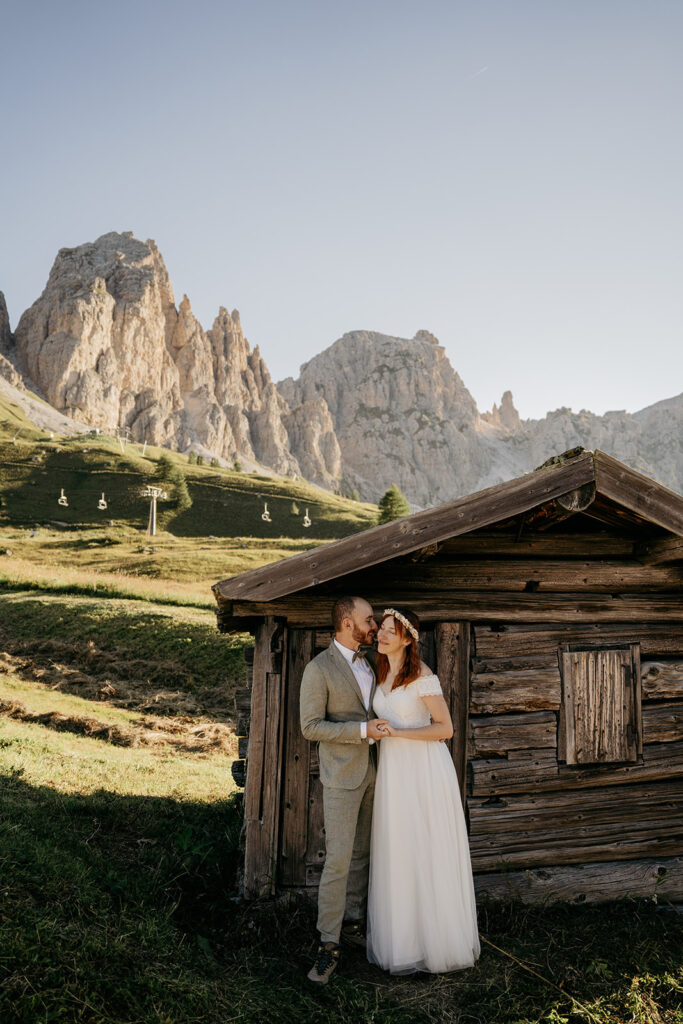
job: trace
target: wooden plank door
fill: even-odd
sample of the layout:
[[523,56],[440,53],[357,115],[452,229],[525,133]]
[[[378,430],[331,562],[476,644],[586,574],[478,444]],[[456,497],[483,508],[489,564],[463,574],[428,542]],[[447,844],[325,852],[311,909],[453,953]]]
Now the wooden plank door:
[[286,658],[287,630],[281,620],[270,617],[257,627],[255,642],[250,726],[245,794],[245,896],[250,897],[269,895],[274,891],[279,819],[282,737],[283,665]]
[[300,726],[299,699],[303,670],[315,654],[316,630],[291,629],[289,633],[284,708],[284,737],[281,832],[281,843],[279,861],[279,881],[286,887],[302,887],[306,885],[306,868],[310,803],[309,796],[310,770],[310,743],[304,739]]
[[449,745],[460,785],[461,794],[464,805],[466,782],[468,719],[470,687],[470,623],[466,621],[438,623],[435,629],[436,668],[451,715],[454,732]]

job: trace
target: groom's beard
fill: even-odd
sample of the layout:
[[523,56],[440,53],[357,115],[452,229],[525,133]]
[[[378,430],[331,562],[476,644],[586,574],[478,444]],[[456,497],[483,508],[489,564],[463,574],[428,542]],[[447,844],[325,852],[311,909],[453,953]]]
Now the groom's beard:
[[365,631],[361,630],[356,626],[354,624],[352,636],[354,642],[367,646],[374,646],[375,640],[375,633],[372,629]]

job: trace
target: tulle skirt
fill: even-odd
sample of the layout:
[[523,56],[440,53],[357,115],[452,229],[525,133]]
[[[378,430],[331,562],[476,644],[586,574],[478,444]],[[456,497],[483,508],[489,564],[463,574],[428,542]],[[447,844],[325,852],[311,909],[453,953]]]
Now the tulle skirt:
[[373,812],[368,906],[367,953],[369,961],[396,975],[421,971],[437,973],[472,967],[480,952],[473,881],[466,828],[455,768],[445,743],[393,738],[382,741]]

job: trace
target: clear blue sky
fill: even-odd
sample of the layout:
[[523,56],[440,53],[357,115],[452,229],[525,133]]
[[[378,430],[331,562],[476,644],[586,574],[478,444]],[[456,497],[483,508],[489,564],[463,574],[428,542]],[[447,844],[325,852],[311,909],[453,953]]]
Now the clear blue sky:
[[351,329],[369,329],[410,337],[421,327],[435,332],[483,411],[509,387],[523,416],[539,416],[553,407],[633,410],[683,391],[683,132],[683,4],[678,0],[362,0],[116,0],[0,0],[0,279],[13,323],[42,290],[56,252],[116,229],[155,239],[166,260],[178,301],[186,291],[201,322],[208,328],[220,304],[239,308],[249,342],[258,344],[275,379],[298,372],[298,366]]

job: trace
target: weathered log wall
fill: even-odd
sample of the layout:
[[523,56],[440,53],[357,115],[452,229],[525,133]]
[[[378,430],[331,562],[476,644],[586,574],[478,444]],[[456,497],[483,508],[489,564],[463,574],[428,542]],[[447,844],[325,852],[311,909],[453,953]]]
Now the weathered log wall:
[[[272,891],[276,883],[297,889],[317,886],[325,854],[321,789],[316,748],[302,740],[298,724],[298,692],[305,662],[330,642],[329,614],[338,591],[362,593],[378,608],[402,604],[414,607],[423,618],[423,657],[440,675],[456,727],[451,749],[464,793],[477,891],[496,899],[514,892],[523,899],[608,899],[628,893],[683,898],[683,575],[680,542],[583,532],[512,535],[502,532],[458,537],[424,553],[413,563],[391,562],[267,603],[241,601],[220,605],[224,628],[258,628],[252,694],[238,694],[240,756],[248,752],[246,807],[247,852],[246,889],[253,894]],[[631,761],[567,764],[562,717],[563,701],[562,650],[637,647],[642,717],[637,719]],[[236,781],[244,777],[244,759],[233,768]]]
[[[529,899],[548,895],[548,878],[536,868],[553,871],[558,893],[566,891],[567,878],[586,889],[586,899],[599,898],[598,882],[608,897],[607,875],[598,865],[625,861],[631,864],[680,857],[683,846],[683,635],[676,625],[618,623],[602,626],[511,625],[504,627],[474,626],[468,757],[468,810],[472,862],[476,874],[487,873],[478,883],[479,891],[495,898],[516,888]],[[642,697],[642,752],[633,763],[618,762],[583,766],[566,764],[560,742],[562,698],[561,655],[569,642],[592,649],[638,645],[644,660],[639,666]],[[613,875],[622,880],[638,874],[640,887],[651,882],[648,869],[622,868]],[[683,895],[679,861],[667,884]],[[565,865],[592,865],[591,872],[567,872]]]

